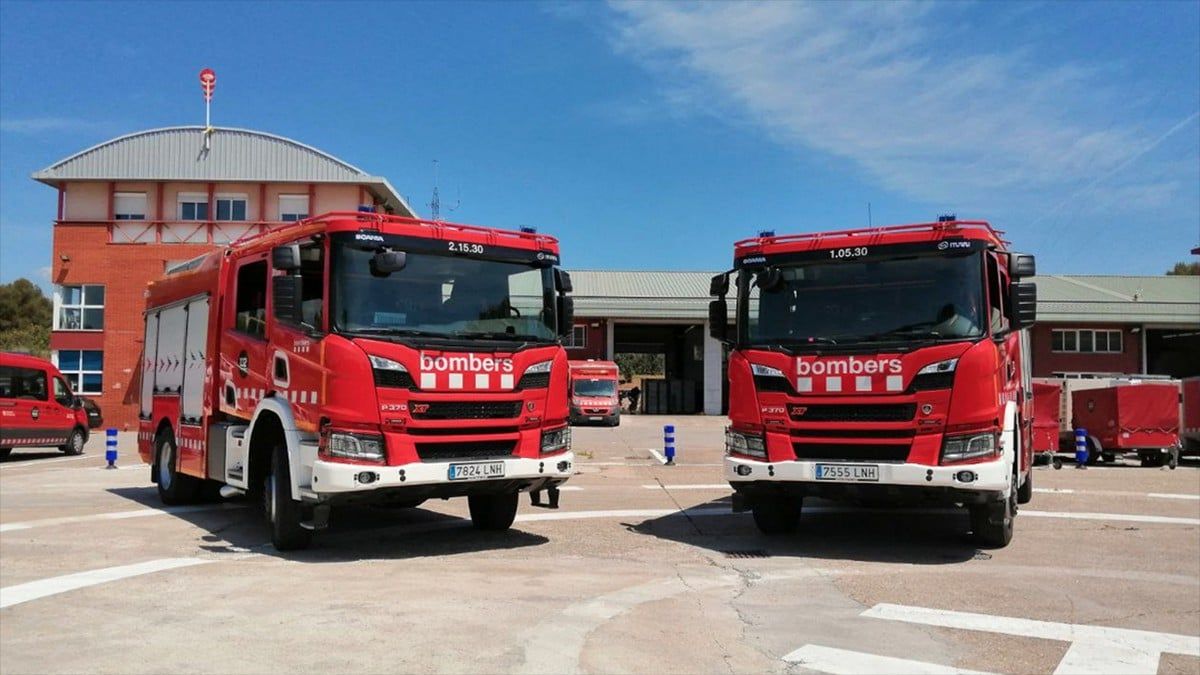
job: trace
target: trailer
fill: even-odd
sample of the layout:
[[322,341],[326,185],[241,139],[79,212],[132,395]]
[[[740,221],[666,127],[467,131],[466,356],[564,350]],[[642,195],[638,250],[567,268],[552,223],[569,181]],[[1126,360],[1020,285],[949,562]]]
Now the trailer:
[[1136,451],[1143,466],[1161,466],[1168,461],[1174,466],[1175,458],[1173,453],[1179,446],[1179,387],[1170,383],[1143,383],[1077,391],[1073,392],[1073,427],[1085,429],[1090,443],[1105,458],[1120,453]]
[[1191,456],[1200,455],[1200,376],[1185,378],[1182,382],[1181,409],[1181,454]]
[[1034,382],[1032,385],[1034,414],[1032,436],[1033,454],[1046,459],[1052,459],[1054,454],[1059,451],[1059,439],[1061,424],[1062,398],[1063,386],[1058,382]]

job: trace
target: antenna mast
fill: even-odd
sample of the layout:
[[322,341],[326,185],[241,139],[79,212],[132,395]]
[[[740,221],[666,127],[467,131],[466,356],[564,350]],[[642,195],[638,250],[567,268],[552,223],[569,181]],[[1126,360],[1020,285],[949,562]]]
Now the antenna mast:
[[433,163],[435,178],[431,202],[430,201],[431,219],[436,222],[440,220],[440,207],[438,167],[438,160],[434,158]]

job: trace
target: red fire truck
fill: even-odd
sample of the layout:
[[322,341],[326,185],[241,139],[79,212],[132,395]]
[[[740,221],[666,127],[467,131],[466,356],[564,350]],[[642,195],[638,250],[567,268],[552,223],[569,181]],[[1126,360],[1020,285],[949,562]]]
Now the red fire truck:
[[473,525],[482,529],[506,529],[513,523],[520,491],[555,487],[574,472],[568,419],[567,358],[558,338],[571,327],[570,277],[559,268],[558,240],[531,230],[511,231],[351,212],[327,214],[269,231],[185,264],[148,288],[138,448],[165,504],[192,501],[206,482],[227,497],[244,492],[261,495],[273,543],[279,550],[306,547],[314,530],[327,526],[331,507],[356,501],[415,506],[428,498],[467,496]]
[[[987,223],[946,218],[934,223],[786,236],[768,233],[735,244],[734,269],[712,279],[710,315],[713,336],[732,347],[728,365],[731,426],[726,431],[725,473],[734,490],[734,510],[751,510],[758,528],[767,533],[790,532],[796,527],[803,497],[877,501],[931,500],[966,505],[975,537],[986,545],[1003,546],[1010,542],[1018,503],[1028,502],[1032,493],[1031,395],[1028,332],[1035,318],[1035,286],[1017,280],[1034,275],[1034,257],[1011,252],[1002,236]],[[726,294],[733,276],[737,300],[736,335],[726,335]]]
[[620,405],[618,393],[618,385],[620,377],[619,368],[616,363],[609,361],[586,360],[586,361],[569,361],[571,408],[570,420],[572,424],[601,423],[614,427],[620,424]]

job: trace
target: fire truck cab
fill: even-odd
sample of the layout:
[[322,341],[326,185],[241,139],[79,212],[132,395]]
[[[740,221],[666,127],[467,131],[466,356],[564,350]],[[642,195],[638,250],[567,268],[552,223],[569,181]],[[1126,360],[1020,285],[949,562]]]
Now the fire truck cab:
[[207,485],[227,496],[244,492],[261,496],[273,543],[281,550],[307,546],[313,530],[326,526],[333,506],[354,502],[415,506],[429,498],[468,497],[473,524],[480,529],[506,529],[514,520],[520,491],[553,487],[569,479],[574,462],[568,425],[567,358],[559,337],[571,327],[570,277],[559,268],[558,242],[551,236],[362,213],[329,213],[265,232],[181,266],[148,288],[138,449],[165,504],[188,503]]
[[[1035,319],[1036,287],[1018,280],[1034,275],[1034,257],[1011,252],[1001,234],[985,222],[948,219],[932,223],[788,236],[768,234],[736,243],[733,270],[713,278],[710,324],[713,336],[731,346],[728,368],[731,423],[726,432],[725,475],[735,491],[734,510],[752,510],[757,527],[770,534],[794,530],[804,497],[881,502],[933,501],[967,506],[974,534],[984,544],[1003,547],[1011,540],[1017,507],[1032,496],[1032,408],[1028,332]],[[737,296],[736,331],[727,335],[726,295],[732,281]]]

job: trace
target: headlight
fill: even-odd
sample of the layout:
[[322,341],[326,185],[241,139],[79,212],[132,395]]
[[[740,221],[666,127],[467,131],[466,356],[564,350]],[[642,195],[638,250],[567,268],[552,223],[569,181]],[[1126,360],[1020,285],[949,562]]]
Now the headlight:
[[942,448],[942,464],[976,458],[993,456],[999,451],[998,436],[994,431],[982,434],[954,436],[944,437]]
[[407,372],[407,369],[399,362],[384,357],[373,355],[368,355],[372,367],[376,369],[394,371]]
[[933,374],[949,372],[954,372],[959,358],[955,358],[927,365],[918,371],[917,375]]
[[563,427],[549,431],[543,431],[541,438],[541,454],[549,454],[569,450],[571,445],[571,432],[570,427]]
[[764,438],[760,436],[749,435],[734,431],[726,428],[726,454],[736,454],[764,459],[767,457]]
[[530,366],[525,370],[525,374],[550,373],[553,361],[547,361],[537,363]]
[[325,451],[329,456],[349,459],[380,462],[384,460],[384,445],[382,437],[335,432],[326,437]]
[[751,363],[752,374],[755,376],[784,377],[783,371],[773,367]]

